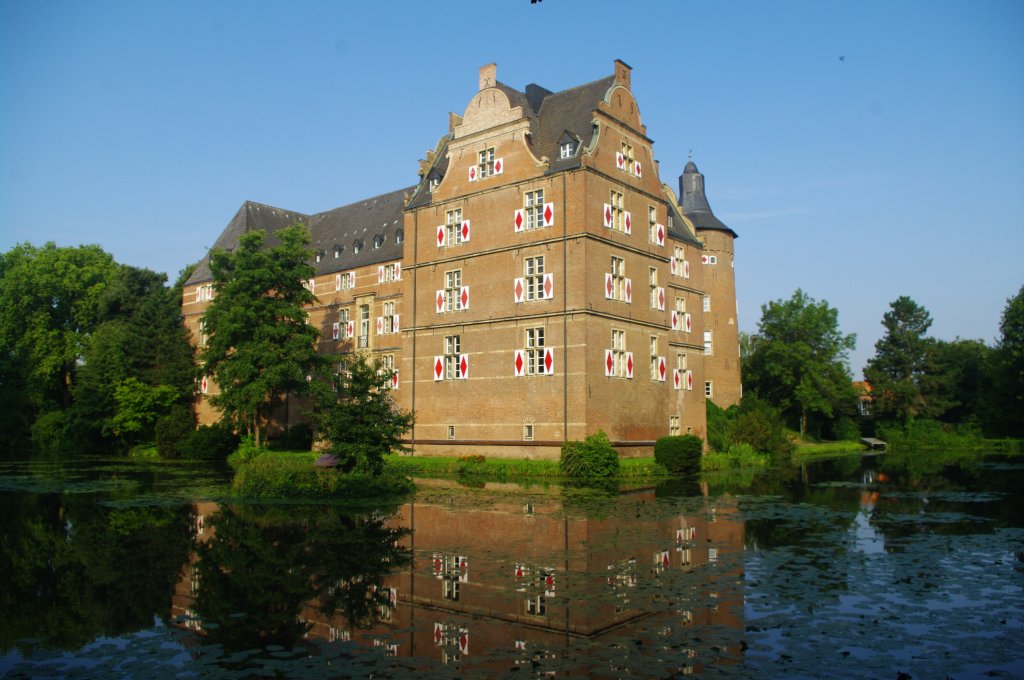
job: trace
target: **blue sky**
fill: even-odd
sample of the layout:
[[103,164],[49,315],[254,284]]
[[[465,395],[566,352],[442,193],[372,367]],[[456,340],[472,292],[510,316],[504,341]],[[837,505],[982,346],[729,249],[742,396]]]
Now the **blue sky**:
[[414,183],[417,162],[447,129],[447,112],[461,112],[477,88],[477,68],[496,61],[500,80],[519,89],[533,81],[555,91],[606,76],[617,57],[633,66],[633,87],[665,181],[674,187],[691,149],[716,214],[738,232],[736,270],[741,330],[755,331],[763,302],[789,297],[797,287],[837,308],[842,328],[859,336],[850,366],[858,376],[882,331],[880,319],[893,299],[907,294],[931,311],[935,337],[995,339],[1004,303],[1024,282],[1024,3],[1013,0],[898,2],[586,2],[513,0],[454,2],[151,2],[0,0],[0,251],[20,242],[99,243],[120,261],[174,275],[203,254],[245,199],[315,213]]

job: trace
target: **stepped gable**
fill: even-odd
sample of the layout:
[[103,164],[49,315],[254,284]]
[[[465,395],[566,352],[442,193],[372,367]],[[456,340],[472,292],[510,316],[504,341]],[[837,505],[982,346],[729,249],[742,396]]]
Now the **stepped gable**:
[[[307,222],[312,235],[312,248],[321,255],[320,262],[313,262],[318,275],[389,261],[400,260],[403,255],[403,219],[404,197],[416,187],[408,187],[373,197],[311,216]],[[338,257],[334,256],[337,247]]]
[[[243,234],[258,230],[266,231],[266,243],[271,246],[278,242],[273,232],[297,222],[307,223],[310,217],[304,214],[250,201],[246,201],[219,236],[211,250],[232,250],[238,245]],[[213,276],[209,266],[209,251],[195,268],[185,285],[191,285],[212,280]]]
[[679,184],[681,199],[681,207],[685,216],[693,223],[698,230],[702,229],[728,232],[734,239],[738,235],[714,215],[705,195],[704,177],[691,159],[684,168],[684,172],[679,178]]

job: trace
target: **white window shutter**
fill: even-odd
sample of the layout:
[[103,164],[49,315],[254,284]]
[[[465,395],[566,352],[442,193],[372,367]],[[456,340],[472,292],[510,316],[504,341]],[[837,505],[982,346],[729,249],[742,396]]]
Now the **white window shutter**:
[[603,204],[603,226],[608,228],[612,227],[613,219],[612,220],[613,215],[612,210],[610,204]]
[[469,309],[469,303],[470,299],[469,286],[463,286],[460,290],[460,297],[461,309]]
[[522,276],[514,279],[514,303],[523,303],[525,291],[525,280]]
[[554,299],[554,294],[553,273],[546,273],[543,278],[543,295],[544,299]]
[[665,311],[665,300],[666,296],[664,287],[657,287],[657,293],[658,311]]
[[681,390],[682,386],[682,378],[680,369],[673,369],[672,373],[673,385],[674,390]]
[[521,377],[525,375],[526,359],[522,350],[515,350],[514,357],[514,377]]
[[332,339],[337,341],[340,337],[340,323],[336,322],[332,324]]
[[354,331],[355,326],[354,325],[354,321],[349,320],[347,324],[347,338],[353,338],[355,334]]
[[627,211],[624,214],[624,233],[631,236],[631,213]]
[[628,304],[632,302],[632,286],[631,279],[627,278],[625,280],[625,300]]
[[437,313],[443,313],[445,305],[445,290],[437,290],[435,300]]
[[685,379],[686,381],[686,389],[692,392],[693,386],[693,377],[692,370],[687,370]]
[[200,386],[201,392],[204,394],[208,393],[208,388],[209,386],[208,379],[205,375],[201,379]]
[[671,315],[671,329],[675,331],[679,331],[679,314],[676,310],[672,310]]
[[435,356],[434,361],[433,368],[434,380],[437,381],[443,380],[444,376],[444,356]]
[[396,390],[399,388],[400,383],[398,369],[393,369],[393,372],[391,382],[391,389]]
[[543,373],[547,375],[554,375],[554,351],[551,347],[544,350],[543,363]]
[[639,161],[635,161],[634,164],[634,173],[638,178],[643,176],[642,175],[642,169],[641,164]]
[[525,217],[523,209],[519,208],[514,211],[514,232],[517,233],[523,232],[525,228]]
[[376,320],[377,334],[379,335],[383,333],[383,329],[384,325],[383,321],[383,317],[377,317]]
[[625,162],[624,155],[620,152],[616,152],[616,164],[617,168],[621,170],[625,169]]
[[549,227],[554,225],[555,210],[554,203],[545,203],[543,207],[543,227]]
[[658,382],[665,382],[667,378],[667,366],[666,361],[664,357],[658,357]]
[[614,372],[615,367],[614,362],[614,358],[612,350],[606,348],[605,353],[604,365],[605,373],[605,377],[614,377],[615,373]]
[[692,328],[692,318],[690,313],[684,313],[684,329],[686,333],[690,333]]
[[690,277],[690,266],[688,260],[684,260],[682,270],[683,268],[683,274],[684,278],[689,279]]
[[383,284],[385,277],[385,269],[383,265],[378,266],[378,284]]
[[706,265],[707,263],[708,265],[708,256],[706,255],[702,255],[701,258],[702,264]]
[[614,299],[614,284],[613,277],[611,273],[605,273],[605,299]]
[[478,169],[476,165],[470,165],[468,171],[468,179],[471,183],[476,180],[478,175]]
[[494,162],[494,174],[497,175],[502,174],[504,169],[503,158],[496,158]]
[[656,235],[657,245],[664,246],[665,242],[665,226],[659,223],[656,226]]
[[678,263],[675,257],[673,255],[670,259],[670,273],[674,276],[678,275]]
[[340,291],[341,289],[341,274],[337,274],[336,277],[336,291]]
[[401,263],[399,263],[401,262],[395,263],[395,274],[394,276],[395,280],[401,280]]
[[445,228],[444,224],[437,227],[437,234],[436,243],[438,247],[444,247],[446,239]]
[[196,289],[195,294],[195,301],[196,303],[204,301],[203,300],[202,293],[203,289],[202,285]]
[[458,357],[461,374],[461,379],[468,379],[469,365],[468,356],[467,354],[463,354]]
[[398,333],[400,329],[400,314],[394,314],[393,319],[393,332]]
[[460,229],[461,229],[461,238],[463,242],[468,242],[470,239],[471,232],[469,219],[462,222]]
[[632,380],[633,376],[633,371],[634,365],[632,352],[625,352],[626,360],[626,377]]

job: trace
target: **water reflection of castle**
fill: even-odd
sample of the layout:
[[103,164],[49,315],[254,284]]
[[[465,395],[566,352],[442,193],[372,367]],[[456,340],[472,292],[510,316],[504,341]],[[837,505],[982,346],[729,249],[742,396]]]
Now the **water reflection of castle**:
[[[381,578],[373,623],[359,627],[340,614],[324,615],[319,597],[310,597],[295,614],[309,626],[305,637],[330,642],[342,640],[379,648],[389,656],[426,658],[464,668],[508,668],[511,664],[554,659],[568,648],[628,640],[640,650],[670,649],[674,671],[689,672],[711,662],[702,651],[686,643],[700,627],[703,640],[713,639],[721,657],[737,658],[743,625],[742,573],[743,527],[734,504],[723,499],[691,498],[682,515],[655,501],[653,490],[625,494],[609,502],[602,518],[567,507],[558,495],[498,496],[479,493],[473,509],[446,492],[420,494],[416,501],[402,506],[386,525],[412,529],[398,544],[412,552],[413,562]],[[203,587],[190,564],[175,592],[172,615],[192,618],[196,592]],[[197,540],[211,541],[211,519],[220,509],[214,504],[196,505]],[[190,618],[183,624],[201,630],[203,624]],[[380,565],[366,565],[369,573]]]

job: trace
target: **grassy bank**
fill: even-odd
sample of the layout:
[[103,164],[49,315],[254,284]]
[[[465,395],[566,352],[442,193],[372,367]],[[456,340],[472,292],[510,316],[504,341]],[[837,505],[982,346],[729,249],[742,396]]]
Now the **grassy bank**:
[[[413,477],[436,478],[453,478],[469,476],[488,481],[501,482],[514,482],[526,479],[558,481],[564,478],[560,471],[558,460],[485,458],[480,456],[453,457],[403,456],[393,455],[386,458],[387,469]],[[620,479],[660,479],[668,476],[667,472],[651,458],[629,458],[620,460]]]
[[816,459],[823,459],[846,455],[859,455],[867,449],[859,440],[843,440],[828,442],[806,442],[798,444],[794,450],[792,456],[793,461],[805,462]]

